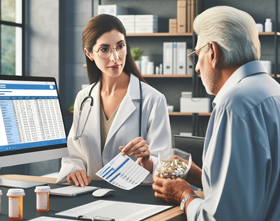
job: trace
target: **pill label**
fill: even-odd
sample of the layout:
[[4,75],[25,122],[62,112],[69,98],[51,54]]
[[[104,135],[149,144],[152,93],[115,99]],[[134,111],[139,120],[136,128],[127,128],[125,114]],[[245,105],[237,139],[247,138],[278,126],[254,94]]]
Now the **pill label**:
[[37,203],[36,203],[37,205],[37,209],[42,210],[46,210],[47,208],[47,193],[39,193],[41,194],[36,194],[37,200],[36,199]]
[[9,217],[18,218],[19,216],[19,200],[20,199],[16,198],[9,197]]

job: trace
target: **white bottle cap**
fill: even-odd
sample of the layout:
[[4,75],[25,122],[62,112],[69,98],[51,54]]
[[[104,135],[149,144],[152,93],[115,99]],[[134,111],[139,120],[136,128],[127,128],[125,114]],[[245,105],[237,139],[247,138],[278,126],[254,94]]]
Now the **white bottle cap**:
[[272,20],[269,18],[267,18],[266,21],[269,22]]
[[35,192],[37,193],[38,191],[38,193],[43,192],[50,192],[50,186],[37,186],[34,191]]
[[7,196],[24,196],[25,194],[24,190],[22,189],[9,189],[7,193]]
[[0,190],[0,196],[2,196],[2,190]]

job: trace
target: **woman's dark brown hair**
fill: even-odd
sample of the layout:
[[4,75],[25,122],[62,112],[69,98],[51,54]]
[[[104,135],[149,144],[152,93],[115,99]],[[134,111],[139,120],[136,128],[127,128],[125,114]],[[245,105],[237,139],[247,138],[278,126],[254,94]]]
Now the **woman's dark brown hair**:
[[[110,15],[105,14],[101,14],[90,19],[87,23],[83,31],[82,40],[83,38],[83,49],[86,48],[91,54],[93,47],[96,43],[97,39],[103,35],[104,33],[109,32],[115,29],[124,35],[126,42],[126,31],[122,23],[117,17]],[[126,62],[124,68],[124,72],[127,74],[133,74],[142,81],[146,82],[140,73],[132,57],[128,45],[127,50],[128,52],[126,56]],[[102,74],[100,70],[96,65],[95,60],[91,61],[86,55],[86,61],[88,76],[90,84],[95,83],[99,79]]]

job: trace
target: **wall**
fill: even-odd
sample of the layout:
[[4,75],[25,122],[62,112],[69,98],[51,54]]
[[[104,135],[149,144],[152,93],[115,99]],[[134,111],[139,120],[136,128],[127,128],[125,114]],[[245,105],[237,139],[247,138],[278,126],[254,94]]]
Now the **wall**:
[[59,0],[27,0],[27,6],[26,19],[27,23],[26,30],[27,33],[26,40],[27,38],[26,47],[27,54],[26,73],[27,76],[48,76],[55,77],[59,85]]
[[[63,83],[60,86],[61,103],[63,111],[68,110],[68,107],[74,103],[75,98],[77,94],[81,89],[81,84],[88,84],[88,80],[86,68],[82,67],[85,62],[85,56],[83,52],[82,41],[82,32],[85,25],[88,20],[92,17],[93,5],[91,0],[61,0],[60,3],[60,78]],[[67,135],[69,131],[72,123],[72,116],[64,116],[65,123]]]

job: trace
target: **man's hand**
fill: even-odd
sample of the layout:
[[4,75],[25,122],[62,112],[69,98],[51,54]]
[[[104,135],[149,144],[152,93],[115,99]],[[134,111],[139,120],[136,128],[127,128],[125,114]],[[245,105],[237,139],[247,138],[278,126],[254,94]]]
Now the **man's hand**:
[[86,186],[91,182],[91,178],[87,176],[87,174],[85,170],[76,170],[76,171],[71,173],[67,175],[67,182],[71,184],[76,184],[74,185],[79,186],[83,187]]
[[155,197],[163,199],[168,202],[181,203],[181,202],[184,198],[185,197],[191,194],[195,194],[192,188],[189,183],[182,179],[178,178],[175,180],[170,180],[164,179],[154,175],[153,177],[154,181],[154,183],[152,186],[155,191]]
[[[203,188],[202,185],[201,176],[202,172],[201,168],[197,166],[194,162],[192,162],[190,170],[188,172],[186,179],[186,181],[195,186],[202,189]],[[177,159],[188,164],[188,160],[186,160],[182,158],[175,155],[168,158],[170,159],[168,160]]]

